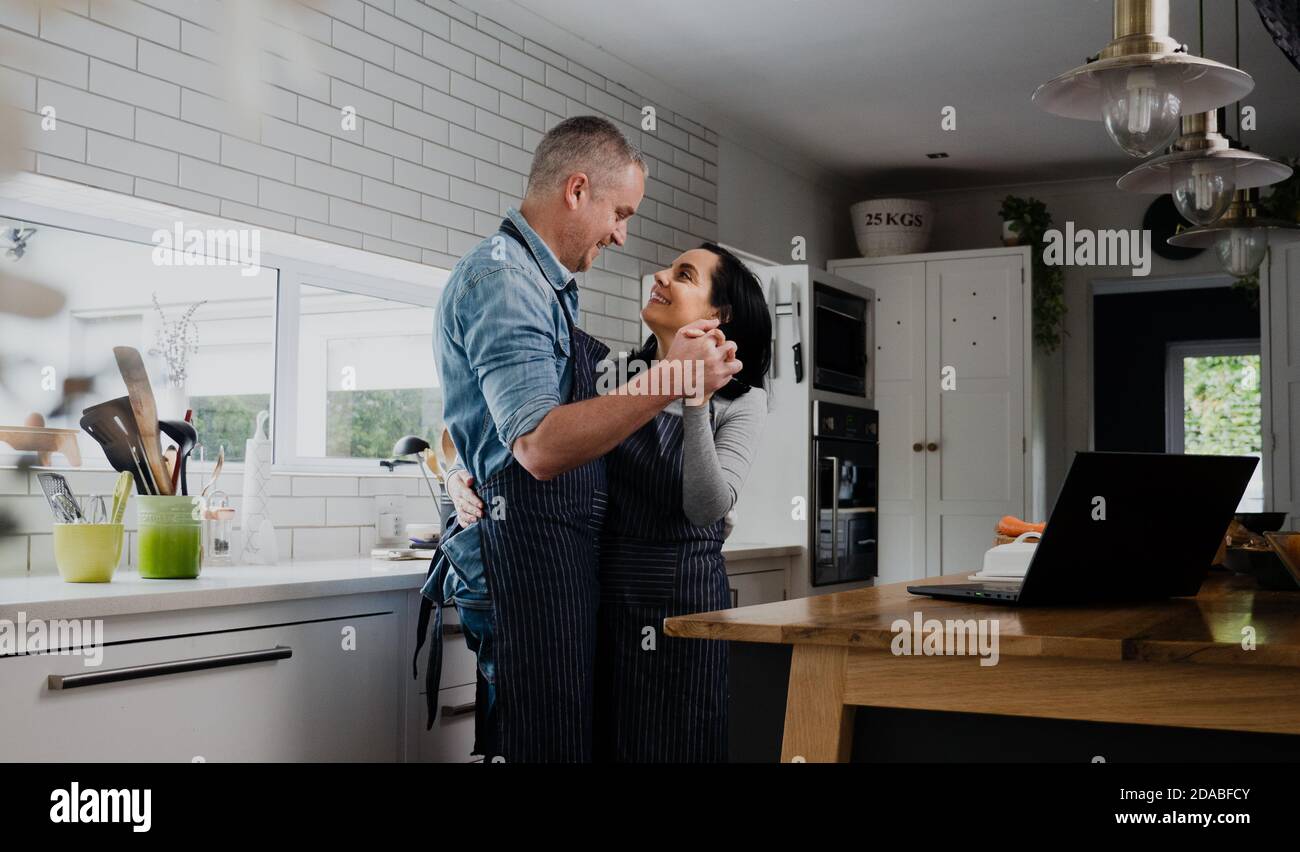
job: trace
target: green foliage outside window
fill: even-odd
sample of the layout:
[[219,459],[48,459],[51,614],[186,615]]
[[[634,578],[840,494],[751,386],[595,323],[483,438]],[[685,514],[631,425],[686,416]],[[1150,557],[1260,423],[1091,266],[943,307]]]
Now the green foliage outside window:
[[1260,355],[1226,355],[1222,356],[1192,357],[1184,359],[1184,447],[1186,454],[1243,455],[1262,452],[1260,377]]
[[441,402],[437,389],[404,389],[332,391],[327,393],[326,456],[333,458],[390,458],[394,443],[401,437],[410,434],[417,435],[434,444],[441,427]]
[[[195,396],[190,398],[189,405],[194,413],[194,422],[200,444],[205,448],[205,458],[209,461],[215,460],[220,447],[225,446],[225,457],[227,462],[244,462],[245,441],[252,437],[258,413],[270,409],[270,393],[258,394],[215,396]],[[198,458],[197,448],[193,457]]]

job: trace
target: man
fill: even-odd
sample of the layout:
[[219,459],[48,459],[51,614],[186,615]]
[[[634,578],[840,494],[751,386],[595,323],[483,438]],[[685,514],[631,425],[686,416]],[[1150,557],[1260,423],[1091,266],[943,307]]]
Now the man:
[[478,653],[480,678],[477,752],[506,761],[583,761],[591,757],[592,676],[597,598],[597,544],[605,503],[604,455],[654,416],[683,391],[670,378],[685,375],[684,364],[703,364],[704,394],[725,385],[740,368],[733,345],[720,341],[715,322],[697,323],[680,331],[654,377],[646,370],[614,394],[595,394],[595,368],[609,350],[576,328],[578,289],[572,273],[587,271],[605,246],[621,246],[644,192],[645,161],[613,123],[586,115],[559,122],[538,145],[521,209],[509,211],[498,232],[475,247],[455,266],[441,299],[435,347],[444,394],[444,417],[465,468],[451,474],[474,484],[486,508],[480,521],[448,537],[442,547],[455,572],[447,586],[459,609],[469,645]]

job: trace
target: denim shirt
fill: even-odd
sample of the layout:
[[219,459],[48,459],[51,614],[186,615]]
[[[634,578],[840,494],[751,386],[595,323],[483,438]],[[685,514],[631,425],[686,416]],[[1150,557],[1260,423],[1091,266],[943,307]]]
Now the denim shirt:
[[[444,396],[444,418],[464,466],[479,484],[485,482],[513,461],[511,449],[515,440],[533,430],[550,410],[568,399],[572,383],[569,327],[559,300],[563,299],[571,317],[578,317],[578,284],[517,210],[509,209],[500,231],[479,243],[456,264],[441,297],[435,329],[435,355]],[[462,583],[448,583],[458,596],[487,599],[478,525],[472,525],[445,540],[443,547]],[[523,235],[526,246],[505,231],[508,221]]]

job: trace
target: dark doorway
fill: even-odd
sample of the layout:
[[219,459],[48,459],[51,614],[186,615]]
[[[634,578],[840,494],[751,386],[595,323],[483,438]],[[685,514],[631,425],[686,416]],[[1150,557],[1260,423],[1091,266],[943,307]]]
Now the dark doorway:
[[1145,292],[1096,294],[1093,299],[1094,447],[1100,451],[1166,452],[1166,360],[1171,342],[1258,339],[1260,335],[1259,308],[1240,292],[1226,286],[1222,287]]

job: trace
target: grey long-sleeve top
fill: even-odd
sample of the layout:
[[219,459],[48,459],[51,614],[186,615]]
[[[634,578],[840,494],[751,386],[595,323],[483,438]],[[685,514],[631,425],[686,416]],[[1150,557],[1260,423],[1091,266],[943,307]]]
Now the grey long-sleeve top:
[[[686,406],[680,401],[672,402],[664,411],[683,418],[683,508],[688,521],[697,526],[707,526],[724,517],[735,505],[752,463],[767,412],[767,393],[758,387],[732,400],[713,396],[714,422],[710,430],[709,405]],[[729,535],[732,524],[726,524]]]

